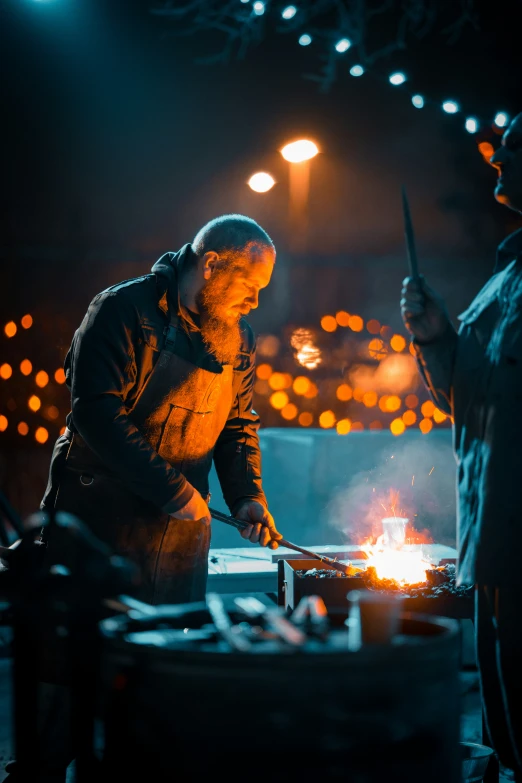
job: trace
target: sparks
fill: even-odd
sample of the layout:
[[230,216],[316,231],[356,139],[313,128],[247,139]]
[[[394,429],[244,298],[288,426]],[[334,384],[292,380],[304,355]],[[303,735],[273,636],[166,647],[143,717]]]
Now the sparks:
[[433,466],[430,471],[429,474],[430,476],[434,470],[434,466]]
[[386,514],[386,509],[384,505],[382,503],[379,505],[381,505],[385,512]]

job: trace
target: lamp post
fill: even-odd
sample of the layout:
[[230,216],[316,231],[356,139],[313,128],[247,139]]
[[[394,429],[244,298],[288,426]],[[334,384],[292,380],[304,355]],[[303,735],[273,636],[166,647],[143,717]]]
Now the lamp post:
[[284,146],[280,151],[283,158],[289,162],[289,182],[290,198],[289,202],[290,242],[290,249],[297,253],[305,251],[306,246],[308,223],[308,202],[310,183],[310,160],[320,152],[317,146],[313,141],[306,139],[300,139]]

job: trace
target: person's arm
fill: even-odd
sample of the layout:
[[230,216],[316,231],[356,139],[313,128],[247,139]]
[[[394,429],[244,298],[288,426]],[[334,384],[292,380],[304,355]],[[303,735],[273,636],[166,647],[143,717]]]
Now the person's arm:
[[417,279],[406,278],[403,284],[401,304],[401,311],[404,322],[411,335],[419,370],[434,402],[438,408],[449,415],[453,415],[452,398],[453,375],[458,341],[458,335],[450,321],[444,301],[422,278]]
[[71,384],[72,418],[75,427],[87,444],[107,467],[114,471],[132,492],[162,508],[166,513],[174,514],[191,502],[196,491],[181,473],[160,457],[129,418],[125,403],[127,396],[136,379],[136,362],[133,342],[139,332],[139,317],[131,301],[119,292],[107,292],[96,296],[74,338],[71,362]]
[[261,468],[261,454],[258,433],[260,422],[259,416],[253,409],[253,388],[255,380],[255,353],[253,349],[250,355],[250,365],[243,375],[240,386],[230,411],[226,424],[219,437],[214,450],[214,461],[224,498],[233,515],[243,502],[249,500],[257,500],[266,507],[267,503],[262,487]]
[[268,509],[266,498],[262,489],[261,470],[261,454],[258,433],[260,423],[258,414],[253,410],[253,390],[255,379],[255,344],[251,345],[249,365],[243,376],[241,384],[233,404],[226,424],[217,442],[214,453],[214,462],[225,500],[232,514],[239,519],[248,522],[249,526],[240,533],[243,538],[275,550],[278,545],[276,541],[282,537],[277,530],[274,520]]

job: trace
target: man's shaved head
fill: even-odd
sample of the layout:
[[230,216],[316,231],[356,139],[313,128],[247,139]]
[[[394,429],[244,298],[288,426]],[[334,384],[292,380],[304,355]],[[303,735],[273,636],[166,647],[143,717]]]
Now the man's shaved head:
[[254,261],[268,249],[275,254],[274,244],[268,234],[257,222],[250,218],[239,214],[229,214],[213,219],[200,229],[192,243],[192,249],[199,259],[207,253],[213,251],[223,258],[229,260],[249,258]]

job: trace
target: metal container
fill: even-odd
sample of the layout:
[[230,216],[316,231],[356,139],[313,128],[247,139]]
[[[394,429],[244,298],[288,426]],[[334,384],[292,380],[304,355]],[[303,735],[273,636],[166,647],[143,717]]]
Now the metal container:
[[494,752],[490,747],[475,743],[460,743],[462,763],[462,779],[463,783],[482,783],[490,759]]
[[[229,781],[269,779],[313,780],[314,776],[345,783],[381,783],[398,780],[402,783],[460,783],[458,662],[459,644],[458,625],[449,619],[402,616],[399,636],[390,644],[349,652],[346,631],[331,631],[327,642],[311,641],[297,652],[261,645],[258,652],[234,654],[210,637],[205,623],[197,632],[188,631],[186,645],[181,640],[183,617],[177,624],[163,620],[156,632],[150,623],[143,635],[130,618],[117,618],[102,622],[106,737],[104,764],[108,774],[146,780],[200,779],[221,775]],[[177,636],[170,636],[165,626],[178,628]]]
[[[350,590],[365,590],[358,576],[348,577],[338,576],[331,578],[319,578],[312,576],[301,576],[299,572],[317,568],[321,570],[335,570],[326,564],[311,560],[290,559],[278,561],[278,604],[286,609],[289,613],[293,611],[304,596],[317,595],[323,599],[331,616],[339,615],[340,622],[345,621],[348,608],[346,596]],[[457,596],[427,597],[404,597],[404,611],[436,615],[459,619],[472,619],[474,615],[474,602],[472,597]]]

